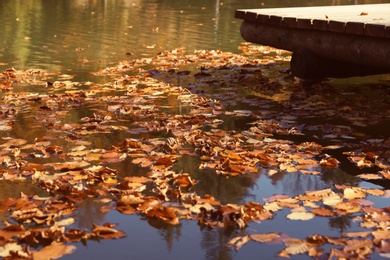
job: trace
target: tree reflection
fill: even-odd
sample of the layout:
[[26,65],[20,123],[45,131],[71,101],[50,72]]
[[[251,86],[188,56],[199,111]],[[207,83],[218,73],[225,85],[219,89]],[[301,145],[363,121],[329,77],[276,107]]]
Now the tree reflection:
[[362,180],[352,175],[347,173],[341,169],[339,168],[333,168],[335,169],[330,169],[324,170],[324,171],[321,177],[322,180],[329,185],[330,184],[343,184],[353,186],[358,186],[358,185],[361,181]]
[[333,217],[329,219],[329,226],[333,229],[339,230],[340,232],[341,233],[345,231],[349,228],[351,227],[351,222],[353,218],[353,216],[347,215],[343,215],[341,216]]
[[103,204],[98,202],[93,198],[87,198],[82,201],[78,206],[78,210],[74,213],[74,218],[77,219],[77,224],[78,228],[82,229],[91,230],[93,226],[93,224],[97,224],[104,223],[106,214],[101,211],[100,208]]
[[158,234],[166,241],[167,245],[168,251],[171,251],[173,247],[175,239],[177,241],[180,239],[181,235],[181,225],[170,225],[165,223],[158,219],[154,218],[150,218],[147,220],[149,225],[157,229],[158,230]]
[[208,194],[214,196],[215,198],[223,203],[242,203],[248,195],[248,190],[254,187],[261,174],[259,173],[254,173],[233,177],[228,177],[216,174],[213,170],[199,170],[200,161],[198,157],[190,156],[183,156],[175,165],[173,169],[179,172],[185,172],[190,174],[198,183],[191,189],[201,196]]
[[227,246],[227,244],[232,237],[234,230],[233,228],[226,228],[222,229],[204,229],[202,232],[201,248],[205,251],[204,259],[233,259],[233,254],[232,249]]
[[305,175],[301,173],[297,172],[293,172],[289,173],[284,171],[283,172],[279,172],[269,177],[271,178],[273,186],[280,184],[283,188],[283,192],[291,196],[295,196],[301,194],[305,194],[306,191],[313,190],[322,190],[330,186],[322,180],[321,181],[321,177],[313,175]]

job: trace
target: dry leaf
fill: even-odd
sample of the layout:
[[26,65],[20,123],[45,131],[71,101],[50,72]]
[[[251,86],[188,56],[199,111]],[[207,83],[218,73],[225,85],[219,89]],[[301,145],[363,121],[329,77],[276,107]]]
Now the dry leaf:
[[11,252],[23,251],[23,250],[22,246],[16,243],[8,243],[0,247],[0,257],[6,257],[10,256]]

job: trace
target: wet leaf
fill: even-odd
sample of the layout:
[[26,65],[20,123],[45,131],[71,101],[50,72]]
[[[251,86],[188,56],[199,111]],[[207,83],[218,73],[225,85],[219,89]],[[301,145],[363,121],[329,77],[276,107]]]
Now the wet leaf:
[[311,212],[316,215],[321,216],[328,217],[337,215],[337,213],[330,209],[324,208],[314,208],[316,209],[312,209]]
[[174,179],[176,179],[176,183],[180,186],[182,187],[186,187],[192,185],[196,184],[195,183],[195,181],[188,175],[190,174],[180,174]]
[[167,223],[168,224],[172,225],[176,225],[180,224],[179,219],[176,214],[174,208],[162,206],[156,206],[146,212],[147,216],[152,217],[154,217]]
[[99,225],[93,224],[93,228],[92,233],[94,236],[100,237],[106,239],[116,239],[121,238],[126,236],[126,234],[122,231],[114,229],[111,224],[107,223],[105,223],[105,224],[101,226]]
[[300,254],[304,253],[308,251],[308,247],[304,240],[303,240],[291,238],[286,240],[283,242],[287,245],[286,246],[285,250],[287,254],[292,255]]
[[228,246],[233,247],[234,247],[235,251],[236,251],[240,250],[242,246],[243,246],[252,239],[250,239],[250,236],[249,236],[241,236],[231,239],[227,244]]
[[267,243],[271,242],[280,237],[281,236],[275,233],[271,233],[263,234],[265,233],[260,233],[258,234],[253,234],[249,235],[250,239],[251,239],[258,242],[263,243]]

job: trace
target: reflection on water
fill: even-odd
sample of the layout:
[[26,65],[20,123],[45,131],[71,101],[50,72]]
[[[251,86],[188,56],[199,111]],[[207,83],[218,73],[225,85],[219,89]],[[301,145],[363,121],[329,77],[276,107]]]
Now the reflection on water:
[[[75,75],[74,80],[82,82],[89,81],[95,82],[107,80],[95,77],[91,73],[125,59],[150,56],[167,49],[183,47],[190,52],[196,49],[221,49],[225,51],[238,52],[237,46],[242,40],[239,34],[240,21],[233,19],[234,9],[287,6],[373,3],[375,1],[321,0],[252,1],[234,0],[195,0],[132,0],[112,1],[94,0],[55,0],[51,1],[37,0],[26,1],[20,0],[0,1],[0,23],[2,27],[0,38],[0,69],[11,67],[18,69],[40,68]],[[65,257],[71,259],[82,259],[86,257],[101,259],[112,256],[105,251],[115,248],[117,256],[150,259],[156,258],[187,259],[222,259],[243,258],[257,256],[258,252],[248,249],[246,256],[238,255],[225,244],[241,231],[226,229],[202,230],[194,223],[185,223],[174,227],[144,220],[138,216],[126,216],[115,213],[104,214],[100,209],[103,204],[91,199],[81,202],[79,209],[74,216],[79,221],[74,225],[82,229],[90,229],[93,223],[101,224],[107,221],[118,221],[121,229],[125,230],[129,237],[118,242],[102,242],[98,246],[90,245],[94,252],[87,247],[78,249],[75,254]],[[213,172],[199,169],[200,159],[184,155],[175,165],[174,171],[190,173],[197,182],[191,189],[200,195],[210,194],[223,203],[243,203],[247,201],[256,201],[263,203],[262,199],[269,197],[276,193],[294,196],[309,190],[317,190],[326,188],[333,184],[357,185],[359,180],[340,169],[330,170],[319,176],[307,176],[296,173],[279,172],[271,176],[267,176],[267,169],[261,169],[259,173],[245,175],[235,178],[226,178]],[[31,115],[27,116],[20,114],[17,119],[18,123],[9,135],[13,137],[22,137],[30,142],[47,134],[42,125],[36,125],[27,134],[23,126],[32,124],[32,117],[41,117],[46,120],[44,115]],[[44,192],[31,184],[19,182],[9,182],[1,180],[0,185],[0,199],[19,196],[20,192],[30,195],[45,196]],[[119,131],[109,134],[99,134],[88,139],[93,147],[108,149],[119,141],[135,136],[131,133]],[[108,166],[119,171],[119,178],[127,176],[143,176],[148,172],[143,168],[135,166],[130,159]],[[324,224],[321,231],[333,234],[346,230],[351,224],[351,219],[345,216],[331,218],[329,223]],[[105,108],[95,104],[83,105],[81,109],[73,110],[64,118],[64,122],[77,122],[82,118]],[[236,118],[232,120],[225,120],[221,128],[227,131],[233,130],[242,131],[249,127],[247,118]],[[284,228],[300,233],[297,227],[282,227],[285,219],[282,214],[272,223],[261,226],[265,231],[272,232]],[[180,113],[189,112],[185,107],[176,108],[177,100],[168,100],[170,107],[163,112]],[[43,88],[27,89],[19,85],[14,91],[25,91],[46,92],[51,90]],[[131,120],[124,117],[122,123],[127,126],[131,125]],[[269,256],[273,256],[281,248],[276,248]],[[312,227],[316,228],[317,222],[308,222]],[[1,138],[6,138],[8,134],[1,133]],[[254,224],[251,229],[260,229]],[[328,226],[333,230],[327,231]]]
[[183,47],[190,51],[197,49],[221,49],[225,51],[237,51],[237,44],[242,41],[239,34],[240,21],[233,19],[235,8],[252,8],[286,6],[350,4],[379,3],[384,1],[312,0],[302,1],[298,0],[272,1],[205,0],[195,1],[164,1],[152,0],[142,1],[136,0],[130,1],[124,0],[120,1],[58,0],[52,1],[32,0],[27,2],[22,0],[0,1],[2,33],[0,37],[0,68],[13,67],[17,69],[36,68],[46,68],[52,70],[78,74],[79,77],[88,77],[88,72],[92,69],[103,68],[120,60],[129,58],[128,54],[133,54],[135,58],[143,55],[152,54],[168,49]]

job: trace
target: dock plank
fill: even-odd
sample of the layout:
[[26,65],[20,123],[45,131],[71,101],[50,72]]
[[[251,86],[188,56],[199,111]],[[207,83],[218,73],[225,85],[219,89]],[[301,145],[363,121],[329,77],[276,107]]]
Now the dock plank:
[[390,4],[376,4],[372,5],[364,4],[365,5],[329,6],[303,7],[279,8],[247,9],[240,9],[236,11],[235,17],[241,19],[260,22],[266,24],[291,28],[310,29],[344,33],[360,35],[364,35],[378,37],[389,37],[390,15]]

